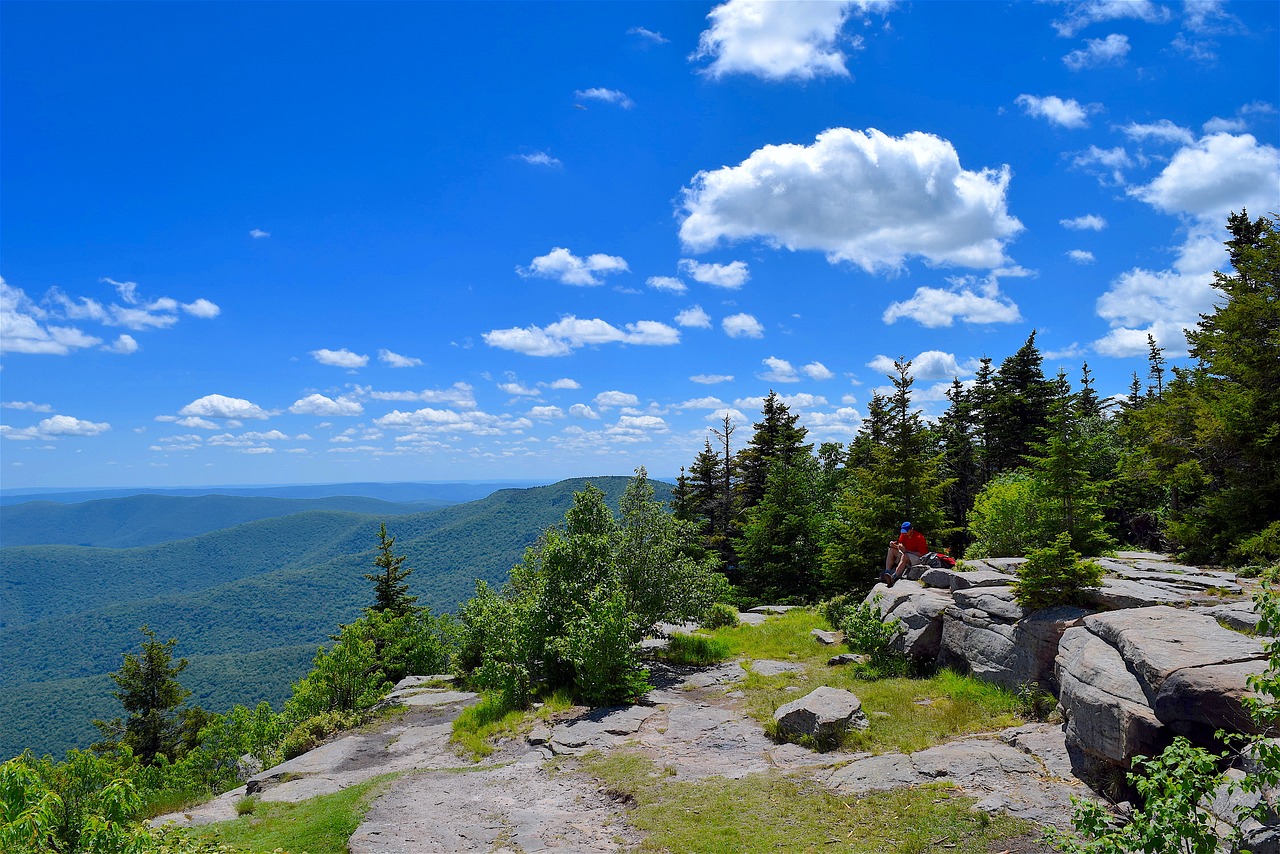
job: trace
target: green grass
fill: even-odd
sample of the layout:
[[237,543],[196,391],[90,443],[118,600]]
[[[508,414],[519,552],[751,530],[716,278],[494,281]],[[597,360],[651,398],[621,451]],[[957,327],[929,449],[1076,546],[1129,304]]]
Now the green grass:
[[984,854],[1001,849],[1000,841],[1033,833],[1033,825],[1008,816],[991,817],[969,811],[973,800],[956,795],[952,788],[939,784],[861,796],[847,801],[811,782],[775,772],[751,775],[739,780],[712,778],[696,782],[673,782],[667,772],[640,754],[616,751],[607,756],[586,757],[581,766],[611,792],[635,801],[628,819],[648,836],[636,851],[709,854],[759,851],[820,852],[838,851],[859,854],[911,854],[944,850],[966,854]]
[[[823,624],[817,612],[796,609],[755,627],[720,629],[711,635],[728,643],[733,653],[747,658],[748,675],[738,687],[744,692],[747,711],[772,735],[777,734],[772,715],[777,708],[823,685],[849,690],[860,698],[871,723],[869,730],[849,733],[840,747],[849,750],[913,752],[965,734],[996,730],[1022,723],[1018,698],[1004,689],[945,669],[921,678],[877,678],[865,667],[828,667],[825,663],[834,649],[816,643],[808,631]],[[790,660],[804,666],[802,672],[765,676],[750,672],[750,659]]]
[[709,665],[723,661],[731,657],[731,650],[728,642],[720,638],[711,637],[701,634],[676,634],[669,638],[668,646],[657,655],[661,660],[678,665]]
[[297,854],[347,854],[347,841],[358,827],[373,801],[398,774],[387,774],[332,794],[315,797],[296,804],[262,801],[255,804],[251,812],[231,821],[211,824],[199,830],[197,836],[250,851],[272,851],[278,848]]
[[474,762],[491,755],[495,751],[494,742],[500,738],[517,736],[527,731],[535,720],[548,720],[552,715],[570,708],[573,704],[570,695],[562,690],[551,694],[536,710],[524,710],[512,709],[504,704],[500,695],[495,693],[486,693],[480,702],[463,710],[455,720],[452,727],[451,741],[462,756],[469,756]]

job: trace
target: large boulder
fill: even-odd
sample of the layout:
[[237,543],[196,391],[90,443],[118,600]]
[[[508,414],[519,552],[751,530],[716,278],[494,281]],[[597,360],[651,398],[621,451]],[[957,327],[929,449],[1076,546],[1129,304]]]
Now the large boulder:
[[862,709],[860,699],[849,691],[824,686],[816,689],[806,696],[779,707],[774,716],[780,735],[787,738],[798,737],[811,739],[821,746],[836,746],[847,729],[867,729],[871,724]]
[[953,603],[951,595],[910,583],[899,583],[892,588],[876,585],[881,590],[879,599],[874,598],[877,591],[873,590],[869,599],[877,604],[884,620],[897,619],[901,629],[890,645],[892,650],[917,659],[933,659],[938,656],[941,639],[943,611]]

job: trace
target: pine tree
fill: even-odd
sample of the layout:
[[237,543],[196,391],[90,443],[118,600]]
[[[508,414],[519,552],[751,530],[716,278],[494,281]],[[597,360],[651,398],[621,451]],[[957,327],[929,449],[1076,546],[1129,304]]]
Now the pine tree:
[[1163,396],[1166,358],[1165,360],[1163,348],[1159,347],[1154,336],[1150,333],[1147,334],[1149,370],[1148,377],[1150,381],[1146,393],[1148,398],[1159,398]]
[[759,598],[773,602],[793,600],[811,601],[819,590],[818,560],[820,528],[819,495],[820,475],[816,459],[806,454],[794,457],[788,465],[775,459],[767,477],[765,493],[761,501],[748,511],[739,550],[744,588]]
[[994,474],[1019,467],[1047,421],[1049,403],[1054,391],[1042,372],[1042,357],[1035,345],[1035,330],[1017,352],[1003,361],[994,378],[994,385],[989,406],[990,419],[983,419],[990,432],[987,454],[990,472]]
[[742,511],[748,511],[763,499],[770,468],[776,460],[785,466],[792,464],[792,457],[812,454],[812,444],[804,444],[808,429],[798,424],[798,416],[791,413],[786,405],[772,389],[764,400],[761,421],[753,425],[755,432],[748,444],[738,455],[738,466],[740,474],[739,493]]
[[159,643],[155,632],[145,625],[140,628],[145,637],[140,653],[125,653],[121,669],[109,674],[118,687],[114,694],[128,715],[123,721],[118,718],[110,722],[93,721],[106,737],[105,745],[122,744],[129,747],[142,764],[152,765],[162,755],[171,760],[179,758],[183,736],[180,708],[191,693],[180,686],[177,678],[187,666],[186,658],[174,662],[172,652],[177,643],[176,638]]
[[1087,362],[1082,362],[1081,387],[1078,397],[1076,411],[1082,417],[1089,418],[1102,416],[1104,412],[1104,406],[1100,401],[1093,386],[1093,377]]
[[385,524],[380,524],[378,554],[374,564],[382,571],[371,574],[365,574],[365,578],[374,583],[375,600],[369,611],[386,612],[397,616],[409,613],[418,597],[408,595],[409,585],[404,581],[412,573],[412,569],[402,567],[407,556],[394,554],[395,537],[388,535]]
[[938,429],[941,436],[943,456],[942,473],[949,483],[944,492],[944,502],[948,518],[956,528],[956,532],[946,543],[955,554],[962,554],[967,541],[967,515],[981,486],[977,451],[974,440],[976,417],[970,395],[957,377],[946,394],[950,404],[939,420]]

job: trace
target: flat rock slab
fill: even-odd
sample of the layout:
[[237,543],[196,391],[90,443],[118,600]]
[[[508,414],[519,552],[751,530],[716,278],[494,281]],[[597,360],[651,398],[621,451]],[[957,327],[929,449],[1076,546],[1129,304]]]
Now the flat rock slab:
[[755,626],[762,624],[766,620],[768,615],[759,613],[747,612],[739,612],[738,617],[740,624]]
[[625,737],[635,734],[646,719],[657,711],[657,706],[625,706],[596,709],[574,720],[553,726],[548,745],[553,754],[560,755],[580,755],[593,751],[605,750],[619,743]]
[[749,609],[750,613],[769,615],[777,615],[782,614],[801,606],[785,605],[761,605]]
[[1257,632],[1260,622],[1260,616],[1255,610],[1251,601],[1243,601],[1214,605],[1198,606],[1191,608],[1192,612],[1207,614],[1230,629],[1243,632]]
[[747,664],[754,673],[764,676],[774,676],[786,673],[803,671],[804,667],[801,663],[762,659],[752,661]]

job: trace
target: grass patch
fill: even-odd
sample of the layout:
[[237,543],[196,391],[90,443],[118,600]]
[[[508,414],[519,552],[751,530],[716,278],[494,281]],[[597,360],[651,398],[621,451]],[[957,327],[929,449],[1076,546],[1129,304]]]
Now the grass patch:
[[744,625],[718,629],[710,634],[713,638],[727,642],[731,656],[740,656],[750,659],[766,659],[783,660],[796,659],[825,661],[830,653],[829,648],[820,647],[808,633],[815,628],[825,628],[825,623],[819,615],[809,609],[793,609],[783,614],[769,618],[757,626]]
[[530,710],[513,709],[506,705],[499,693],[486,693],[480,702],[463,710],[454,721],[450,740],[462,756],[469,756],[474,762],[489,756],[495,751],[495,741],[501,738],[514,738],[528,731],[535,720],[549,720],[554,715],[573,706],[571,696],[565,691],[557,691],[545,699],[536,709]]
[[695,782],[673,782],[667,772],[640,754],[615,751],[607,756],[585,757],[581,768],[601,781],[609,791],[635,804],[628,819],[648,836],[636,851],[702,852],[787,851],[836,851],[870,854],[930,852],[944,848],[959,854],[982,854],[1000,850],[999,842],[1035,831],[1029,823],[1007,816],[992,817],[970,812],[973,800],[956,795],[950,787],[939,784],[856,797],[847,801],[810,782],[776,772],[751,775],[738,781],[716,778]]
[[347,842],[362,821],[372,802],[398,774],[387,774],[335,793],[316,797],[295,804],[259,801],[250,813],[231,821],[212,824],[200,829],[196,836],[251,851],[272,851],[276,849],[307,852],[311,854],[347,854]]
[[675,634],[669,638],[668,646],[657,654],[660,659],[669,663],[679,665],[711,665],[728,659],[732,655],[730,645],[725,639],[700,634]]

